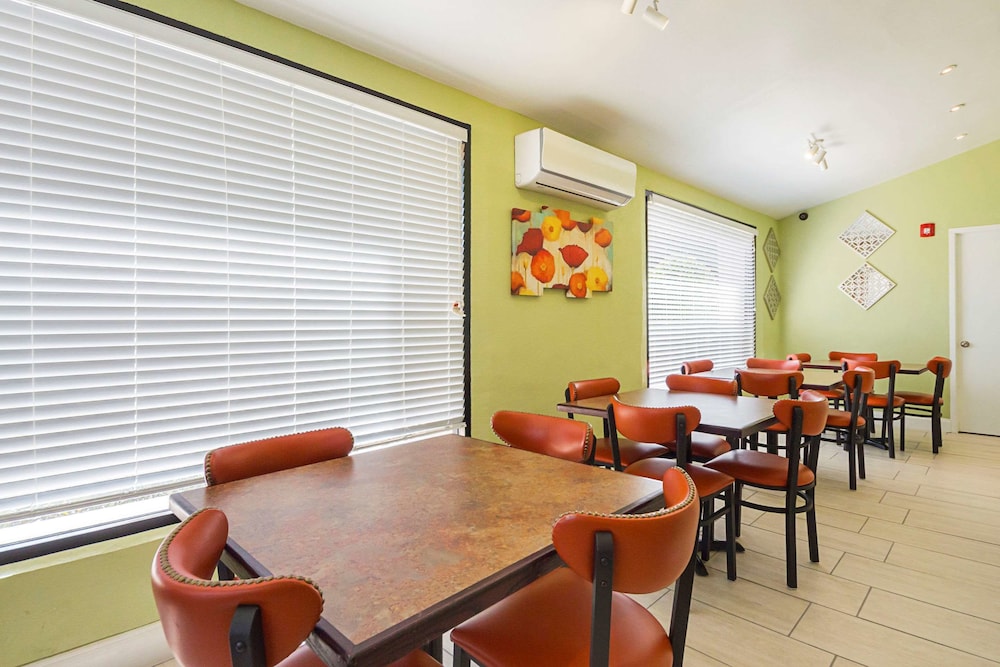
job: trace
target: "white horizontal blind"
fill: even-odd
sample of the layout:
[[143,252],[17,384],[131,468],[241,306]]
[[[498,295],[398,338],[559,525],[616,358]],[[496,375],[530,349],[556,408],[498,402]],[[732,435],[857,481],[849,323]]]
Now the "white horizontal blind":
[[[311,87],[286,80],[243,64],[256,59],[271,73],[275,64],[228,47],[240,65],[169,43],[173,36],[188,44],[192,36],[141,18],[144,33],[164,33],[162,40],[19,0],[0,0],[0,380],[0,523],[172,489],[201,479],[204,452],[219,446],[276,434],[340,425],[351,429],[359,446],[463,427],[465,399],[464,323],[451,304],[464,302],[464,130],[430,117],[421,125],[410,108],[396,117],[385,112],[386,100],[372,98],[372,109],[357,103],[358,92],[318,77]],[[133,23],[138,17],[101,7]],[[213,51],[220,45],[199,37]]]
[[720,367],[736,367],[755,354],[755,229],[654,194],[647,198],[647,336],[649,387],[663,387],[666,375],[678,372],[683,361],[710,358]]

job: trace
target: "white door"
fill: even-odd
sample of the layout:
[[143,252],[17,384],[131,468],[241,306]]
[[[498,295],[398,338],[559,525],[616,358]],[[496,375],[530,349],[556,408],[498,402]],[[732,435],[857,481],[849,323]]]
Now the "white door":
[[1000,435],[1000,413],[996,402],[1000,392],[1000,261],[1000,224],[980,227],[951,229],[952,313],[952,345],[954,366],[951,378],[951,414],[954,429],[963,432],[993,435]]

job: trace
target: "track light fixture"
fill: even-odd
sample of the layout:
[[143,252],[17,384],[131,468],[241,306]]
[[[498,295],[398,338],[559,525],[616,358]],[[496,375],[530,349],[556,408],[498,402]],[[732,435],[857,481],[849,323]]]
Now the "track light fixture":
[[804,157],[817,165],[821,171],[826,171],[828,167],[826,160],[826,156],[827,152],[823,144],[823,139],[811,135],[807,141],[808,147]]
[[659,30],[664,30],[669,22],[669,18],[660,12],[658,6],[658,0],[652,0],[652,4],[647,7],[643,15],[644,20]]
[[[658,0],[652,0],[651,5],[647,6],[643,14],[643,19],[656,28],[663,31],[669,22],[669,18],[660,12],[658,6]],[[621,8],[622,13],[629,15],[633,14],[639,0],[623,0]]]

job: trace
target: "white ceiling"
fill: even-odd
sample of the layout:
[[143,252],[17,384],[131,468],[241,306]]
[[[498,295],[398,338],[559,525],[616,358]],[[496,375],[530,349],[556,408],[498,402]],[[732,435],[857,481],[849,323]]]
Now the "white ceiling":
[[[245,4],[534,119],[548,127],[765,214],[778,218],[871,186],[1000,139],[1000,0],[660,0],[660,9],[671,21],[662,33],[644,22],[641,15],[650,0],[640,0],[633,15],[622,14],[619,0],[239,0]],[[810,132],[825,139],[830,170],[823,172],[802,157]],[[959,66],[951,75],[941,76],[938,71],[951,63]],[[965,102],[965,109],[950,114],[949,107]]]

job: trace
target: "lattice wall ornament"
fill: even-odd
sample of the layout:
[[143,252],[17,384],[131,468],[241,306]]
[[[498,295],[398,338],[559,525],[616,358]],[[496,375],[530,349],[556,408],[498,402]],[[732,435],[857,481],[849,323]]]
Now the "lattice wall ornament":
[[781,300],[781,295],[773,275],[771,275],[763,296],[763,298],[771,319],[775,319]]
[[780,257],[780,247],[773,226],[769,231],[762,245],[762,249],[770,269],[773,272]]
[[843,292],[865,310],[870,308],[891,290],[895,287],[895,283],[872,266],[866,262],[839,286]]
[[867,258],[886,242],[895,232],[895,231],[866,211],[840,235],[839,239],[863,257]]

